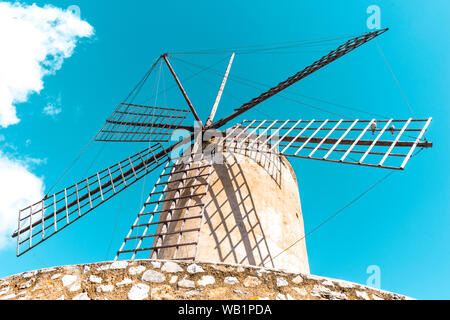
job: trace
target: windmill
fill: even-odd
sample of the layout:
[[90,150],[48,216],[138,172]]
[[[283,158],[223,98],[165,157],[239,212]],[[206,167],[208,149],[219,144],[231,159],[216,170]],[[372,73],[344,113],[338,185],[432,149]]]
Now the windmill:
[[[124,102],[119,105],[95,138],[99,142],[149,142],[147,148],[71,186],[52,194],[20,211],[17,230],[13,235],[17,240],[17,256],[21,256],[159,168],[163,170],[117,253],[116,259],[150,258],[195,261],[227,261],[277,267],[272,258],[274,251],[280,251],[287,242],[304,233],[296,177],[286,157],[292,157],[396,170],[403,170],[417,148],[429,148],[433,145],[423,137],[432,119],[306,120],[246,120],[219,131],[237,117],[304,78],[387,31],[383,29],[352,38],[304,69],[236,109],[229,115],[215,122],[214,118],[234,59],[232,55],[216,99],[208,118],[203,124],[169,60],[170,54],[162,54],[129,96],[136,95],[159,61],[166,64],[190,110],[136,104]],[[282,263],[300,271],[309,272],[305,243],[293,250]],[[170,145],[170,134],[179,129],[187,130],[190,135]],[[196,126],[187,126],[182,123],[190,113],[195,120]],[[174,158],[173,151],[188,145],[188,150]],[[256,180],[249,184],[253,174]],[[219,154],[222,162],[216,161]]]

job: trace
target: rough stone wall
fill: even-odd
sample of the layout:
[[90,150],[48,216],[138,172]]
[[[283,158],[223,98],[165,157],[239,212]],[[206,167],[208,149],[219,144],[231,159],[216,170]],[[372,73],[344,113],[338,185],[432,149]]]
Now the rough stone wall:
[[157,260],[139,260],[133,261],[104,262],[100,263],[57,267],[19,274],[0,280],[0,300],[85,300],[89,299],[104,300],[159,300],[163,299],[172,300],[176,299],[185,300],[257,300],[261,299],[298,300],[312,299],[317,300],[403,300],[408,298],[394,293],[374,289],[357,284],[344,281],[298,273],[292,273],[255,267],[248,267],[236,265],[200,263],[195,264]]

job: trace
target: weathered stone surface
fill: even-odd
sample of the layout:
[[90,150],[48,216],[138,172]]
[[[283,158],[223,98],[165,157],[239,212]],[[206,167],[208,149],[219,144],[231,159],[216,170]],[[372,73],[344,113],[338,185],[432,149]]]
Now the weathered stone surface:
[[126,278],[124,279],[120,282],[116,283],[116,286],[121,287],[119,286],[124,286],[129,285],[133,283],[133,280],[129,279],[130,278]]
[[97,292],[104,292],[102,293],[111,292],[114,290],[114,285],[101,285],[97,287]]
[[183,279],[182,280],[178,282],[178,286],[180,287],[189,288],[194,288],[195,286],[195,282],[191,280],[189,280],[185,278]]
[[191,290],[193,291],[189,291],[184,294],[184,297],[188,299],[199,295],[201,292],[197,290]]
[[192,273],[192,274],[204,272],[203,268],[202,268],[196,264],[192,264],[187,267],[187,272]]
[[237,289],[233,289],[233,292],[239,295],[245,295],[249,293],[247,292],[245,292]]
[[78,279],[77,276],[71,275],[67,275],[63,276],[62,281],[64,287],[65,285],[65,287],[73,284]]
[[339,292],[333,291],[330,289],[321,285],[315,285],[312,290],[311,293],[312,296],[324,299],[335,300],[345,300],[349,298],[343,292]]
[[248,276],[243,282],[245,287],[255,287],[261,284],[261,281],[257,278],[252,276]]
[[0,300],[12,300],[16,298],[18,296],[14,294],[9,294],[9,295],[2,297],[0,297]]
[[[295,273],[288,273],[278,270],[224,264],[196,262],[194,268],[192,263],[174,262],[175,266],[170,264],[156,271],[154,266],[165,266],[167,261],[138,260],[133,262],[127,262],[127,268],[124,263],[112,268],[113,262],[59,267],[28,273],[27,277],[23,278],[24,273],[0,280],[0,300],[22,300],[41,299],[50,300],[63,299],[67,300],[78,299],[107,300],[142,299],[160,300],[165,299],[218,299],[222,300],[245,299],[280,299],[284,300],[297,299],[328,299],[339,300],[344,299],[403,300],[407,297],[340,280]],[[200,267],[204,271],[198,273]]]
[[239,283],[239,280],[235,277],[225,277],[224,282],[226,284],[230,285],[234,285]]
[[332,281],[328,280],[324,281],[321,283],[326,286],[333,287],[334,287],[334,285]]
[[[83,292],[75,296],[72,300],[91,300],[89,296],[86,292]],[[63,296],[62,296],[63,298],[65,297]]]
[[202,277],[198,282],[197,281],[198,285],[203,286],[211,285],[215,283],[215,278],[213,276],[205,275],[206,276],[202,276]]
[[257,269],[257,273],[258,277],[262,277],[264,273],[268,273],[268,270],[267,270],[263,268],[258,270]]
[[72,285],[69,290],[71,292],[76,292],[81,290],[81,285],[80,283],[76,283]]
[[138,283],[133,286],[128,293],[128,299],[131,300],[143,300],[147,298],[148,297],[148,293],[150,289],[151,288],[147,285],[142,283]]
[[138,275],[144,272],[147,269],[143,266],[136,266],[138,267],[133,267],[129,268],[129,270],[128,271],[130,275]]
[[162,266],[161,271],[172,273],[183,272],[183,270],[177,263],[169,261],[168,261]]
[[307,291],[303,288],[293,287],[292,289],[298,293],[298,294],[302,296],[306,296],[307,295]]
[[206,288],[208,289],[203,288],[199,288],[202,293],[202,298],[205,299],[212,300],[216,300],[220,299],[228,294],[229,296],[229,288],[224,287],[219,285],[220,286],[213,286]]
[[366,292],[364,292],[356,290],[356,296],[359,298],[366,300],[371,300]]
[[11,289],[8,287],[6,287],[0,290],[0,296],[4,295]]
[[356,285],[347,281],[339,280],[336,281],[336,282],[340,287],[345,288],[354,288],[355,286]]
[[171,284],[175,284],[177,282],[178,278],[178,276],[172,276],[170,279],[169,283]]
[[332,291],[330,297],[330,299],[335,300],[348,300],[348,298],[346,294],[342,292],[338,292]]
[[311,292],[311,295],[317,297],[322,298],[320,297],[325,297],[331,294],[331,290],[330,289],[325,287],[321,285],[314,285],[314,286]]
[[285,278],[277,278],[276,282],[277,286],[277,287],[281,287],[288,286],[288,283]]
[[110,269],[115,270],[120,269],[124,269],[128,266],[128,262],[126,261],[117,261],[111,264]]
[[148,270],[143,274],[142,279],[144,281],[158,283],[164,282],[166,278],[165,275],[159,272],[152,270]]
[[32,279],[20,285],[20,289],[23,289],[30,288],[33,283],[33,280]]
[[89,280],[90,282],[100,284],[102,282],[102,278],[94,275],[90,275]]
[[162,285],[158,287],[156,287],[151,289],[151,294],[150,298],[153,300],[172,300],[176,299],[176,296],[172,287],[168,285]]
[[276,297],[276,300],[287,300],[287,298],[284,294],[278,293]]
[[109,270],[110,266],[111,265],[103,265],[99,267],[95,270],[102,272],[103,271]]
[[37,276],[37,271],[31,271],[33,272],[28,272],[23,274],[22,277],[25,278],[30,278],[35,276],[36,274]]
[[299,275],[295,277],[292,279],[293,284],[294,283],[295,284],[299,284],[303,282],[303,278]]

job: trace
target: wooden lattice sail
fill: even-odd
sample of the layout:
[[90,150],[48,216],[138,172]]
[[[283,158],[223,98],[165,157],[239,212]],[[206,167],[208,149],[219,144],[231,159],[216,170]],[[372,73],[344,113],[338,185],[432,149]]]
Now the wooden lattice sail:
[[67,227],[125,189],[141,179],[146,175],[167,162],[167,155],[160,144],[156,144],[144,150],[73,185],[46,197],[40,201],[21,210],[18,219],[18,229],[12,236],[17,238],[17,255],[21,255]]
[[277,152],[286,156],[373,167],[403,170],[416,148],[428,148],[433,144],[422,139],[432,120],[428,119],[386,120],[342,120],[323,120],[273,121],[265,120],[244,121],[227,132],[228,139],[235,137],[239,138],[238,148],[258,150],[260,145],[264,147],[267,143],[271,143],[270,152]]
[[189,112],[189,110],[154,107],[139,105],[121,103],[114,112],[112,116],[107,120],[105,126],[101,129],[96,138],[97,141],[130,142],[168,142],[173,130],[181,128],[185,128],[181,124]]
[[209,178],[212,168],[212,163],[206,159],[203,163],[203,155],[200,155],[200,162],[194,162],[193,156],[179,159],[174,165],[168,162],[133,225],[117,255],[121,258],[126,255],[133,260],[137,257],[150,257],[158,259],[195,260],[200,228],[202,224],[203,212],[205,206],[204,199],[209,187]]

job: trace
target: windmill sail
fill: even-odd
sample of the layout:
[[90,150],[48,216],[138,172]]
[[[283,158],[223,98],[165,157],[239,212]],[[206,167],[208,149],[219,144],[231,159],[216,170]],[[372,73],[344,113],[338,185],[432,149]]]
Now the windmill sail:
[[168,142],[171,134],[177,128],[190,129],[190,127],[180,125],[190,111],[187,110],[147,106],[121,103],[107,121],[96,137],[96,141],[131,142]]
[[137,217],[117,254],[116,259],[154,258],[159,259],[195,260],[196,252],[205,204],[203,200],[208,191],[209,185],[209,179],[212,169],[212,163],[204,158],[202,153],[197,161],[193,161],[196,156],[192,155],[180,158],[175,165],[168,162],[143,207]]
[[417,147],[422,148],[432,147],[432,143],[423,140],[424,135],[432,119],[428,119],[386,120],[327,120],[269,121],[265,120],[244,121],[227,132],[227,139],[235,139],[239,140],[236,145],[236,149],[266,151],[269,143],[269,151],[279,153],[286,156],[382,168],[403,170]]
[[235,110],[235,112],[213,124],[211,128],[218,128],[247,111],[296,83],[304,78],[317,71],[336,60],[368,42],[382,34],[388,30],[387,28],[367,33],[351,39],[337,48],[294,75],[251,100]]
[[23,254],[65,228],[128,187],[168,161],[168,156],[162,146],[158,143],[98,173],[52,195],[48,195],[42,200],[21,210],[18,219],[18,229],[12,236],[17,238],[17,255],[19,256]]

